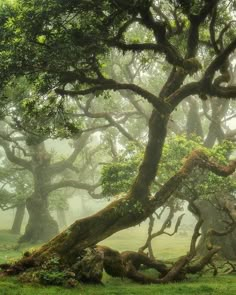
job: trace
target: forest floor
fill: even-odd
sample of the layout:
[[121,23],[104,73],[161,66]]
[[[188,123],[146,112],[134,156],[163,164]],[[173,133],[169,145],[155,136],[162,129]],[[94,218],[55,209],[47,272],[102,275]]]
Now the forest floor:
[[[213,277],[211,273],[200,276],[191,276],[187,281],[179,283],[164,285],[140,285],[132,282],[127,279],[113,278],[105,274],[103,280],[103,285],[89,285],[79,284],[75,289],[68,289],[61,287],[56,287],[27,284],[23,284],[15,278],[0,279],[0,295],[55,295],[53,294],[62,295],[125,295],[149,295],[153,294],[157,295],[161,294],[166,295],[204,295],[208,294],[217,295],[232,295],[236,294],[236,275],[220,275]],[[189,245],[189,237],[184,235],[178,235],[171,238],[163,236],[154,242],[154,247],[159,255],[161,259],[173,259],[186,253]],[[101,243],[102,244],[117,249],[121,251],[126,250],[136,250],[142,245],[144,236],[141,229],[134,228],[128,230],[119,232]],[[25,244],[24,247],[18,248],[16,242],[17,236],[1,230],[0,233],[0,263],[12,261],[20,257],[26,248],[34,248]]]

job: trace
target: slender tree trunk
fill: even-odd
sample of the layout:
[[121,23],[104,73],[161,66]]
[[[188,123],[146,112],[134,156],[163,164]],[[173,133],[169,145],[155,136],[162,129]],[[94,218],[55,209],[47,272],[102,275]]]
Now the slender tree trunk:
[[209,148],[213,147],[216,141],[221,142],[224,140],[224,133],[221,126],[221,120],[224,116],[226,113],[229,106],[227,100],[221,100],[213,99],[211,102],[211,110],[212,108],[211,121],[209,127],[208,133],[205,140],[204,145]]
[[62,208],[58,208],[56,209],[58,224],[60,229],[61,228],[65,228],[67,225],[66,217],[65,212],[66,211]]
[[11,230],[12,233],[15,234],[20,234],[23,220],[24,219],[25,211],[25,203],[23,204],[21,204],[16,207],[16,211],[13,223]]
[[191,97],[189,100],[189,107],[190,107],[188,112],[187,119],[186,129],[187,137],[190,138],[192,134],[193,135],[196,135],[202,138],[203,138],[203,131],[201,122],[199,114],[199,106],[197,102],[194,98]]

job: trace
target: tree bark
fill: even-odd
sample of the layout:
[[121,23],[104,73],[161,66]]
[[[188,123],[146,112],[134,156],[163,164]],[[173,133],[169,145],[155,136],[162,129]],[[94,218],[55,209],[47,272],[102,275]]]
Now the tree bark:
[[22,223],[24,218],[25,212],[25,203],[23,204],[21,204],[16,207],[16,211],[13,223],[11,230],[12,233],[15,234],[20,234],[21,232]]

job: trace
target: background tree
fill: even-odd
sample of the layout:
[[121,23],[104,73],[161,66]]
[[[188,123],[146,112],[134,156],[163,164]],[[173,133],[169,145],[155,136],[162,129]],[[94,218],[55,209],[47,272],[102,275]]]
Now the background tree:
[[[93,185],[82,183],[77,180],[69,179],[63,180],[63,172],[67,169],[73,168],[73,163],[81,150],[84,146],[89,136],[89,134],[82,136],[74,142],[74,148],[71,154],[68,158],[53,162],[52,155],[47,150],[45,142],[46,142],[46,138],[36,134],[37,135],[23,132],[22,134],[16,126],[14,130],[13,122],[7,129],[5,125],[5,133],[3,130],[0,135],[0,144],[4,149],[6,156],[9,161],[25,170],[24,175],[30,175],[29,178],[31,182],[30,188],[23,199],[26,204],[29,215],[29,218],[24,235],[21,237],[21,241],[27,241],[34,242],[40,240],[46,240],[58,233],[58,228],[56,223],[49,213],[48,197],[51,192],[57,189],[69,186],[90,190],[95,188]],[[27,185],[21,174],[17,178],[21,178],[22,185]],[[62,175],[57,181],[56,176],[60,174]],[[20,194],[24,193],[25,189],[20,192]],[[19,187],[17,190],[14,194],[19,192]]]

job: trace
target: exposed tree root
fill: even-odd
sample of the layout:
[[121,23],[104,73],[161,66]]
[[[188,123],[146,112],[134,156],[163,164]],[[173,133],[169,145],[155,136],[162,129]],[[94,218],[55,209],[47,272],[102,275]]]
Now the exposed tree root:
[[[218,252],[220,248],[215,248],[209,251],[209,253],[191,266],[190,263],[193,258],[192,252],[187,254],[188,255],[182,257],[174,264],[170,266],[161,261],[155,260],[142,253],[127,251],[120,253],[117,251],[104,246],[97,246],[94,248],[88,248],[83,251],[72,265],[60,264],[60,261],[56,266],[56,271],[69,274],[69,279],[73,278],[78,281],[93,283],[101,283],[103,269],[110,275],[114,277],[128,278],[136,282],[144,284],[162,284],[185,280],[188,273],[192,274],[201,271],[204,267],[210,263],[214,254]],[[38,281],[41,282],[40,277],[42,274],[42,269],[46,270],[49,276],[51,272],[55,272],[55,263],[48,262],[43,265],[39,265],[38,262],[30,257],[24,257],[13,265],[5,264],[0,265],[3,271],[2,270],[1,276],[17,275],[23,273],[28,273],[27,281],[31,281],[32,278],[38,277]],[[144,266],[147,269],[155,269],[158,273],[156,277],[150,276],[142,272],[140,268]],[[48,261],[59,261],[55,257],[51,257]]]

